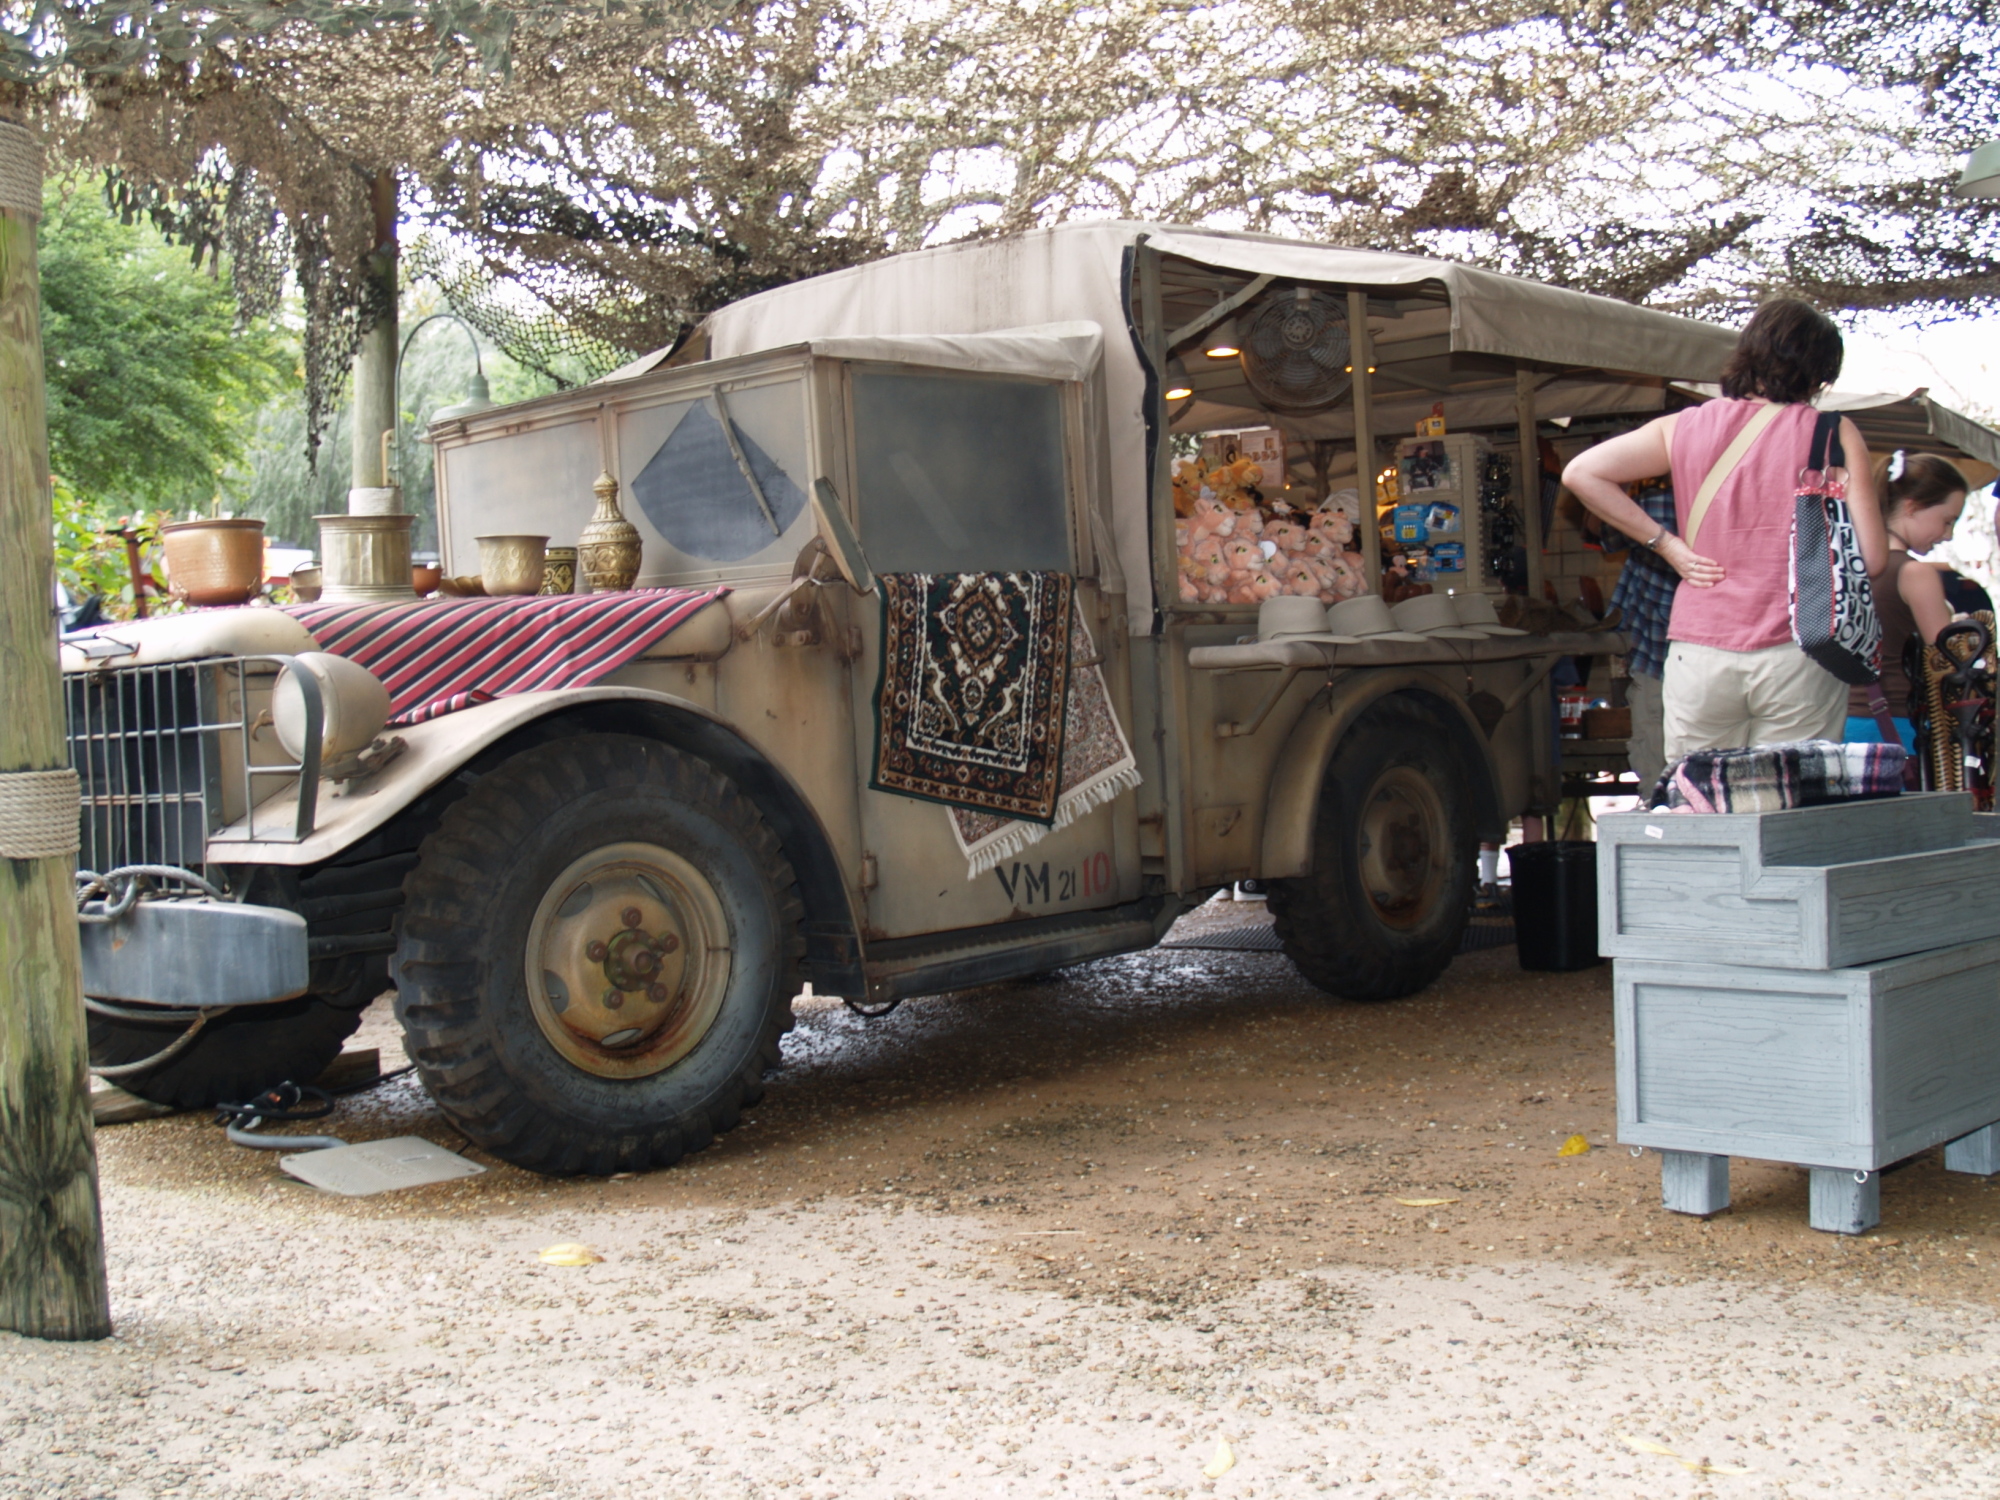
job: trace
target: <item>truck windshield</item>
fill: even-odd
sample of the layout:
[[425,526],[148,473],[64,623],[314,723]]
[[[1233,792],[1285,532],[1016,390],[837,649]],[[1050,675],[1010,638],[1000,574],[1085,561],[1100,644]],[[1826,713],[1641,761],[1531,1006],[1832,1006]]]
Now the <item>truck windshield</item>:
[[1024,380],[858,369],[850,382],[862,545],[873,569],[886,572],[1071,571],[1060,393],[1054,384]]

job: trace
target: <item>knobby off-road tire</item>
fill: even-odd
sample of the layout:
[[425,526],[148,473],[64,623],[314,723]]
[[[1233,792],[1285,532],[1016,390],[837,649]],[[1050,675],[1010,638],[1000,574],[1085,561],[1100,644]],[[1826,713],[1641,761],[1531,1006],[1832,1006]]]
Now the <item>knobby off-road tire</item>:
[[1321,789],[1309,875],[1269,882],[1267,900],[1285,950],[1306,978],[1332,995],[1356,1001],[1387,1001],[1424,989],[1443,972],[1459,949],[1472,900],[1477,848],[1466,772],[1444,726],[1421,706],[1390,699],[1371,707],[1345,735],[1329,764]]
[[421,1078],[448,1118],[474,1142],[504,1160],[545,1174],[607,1173],[664,1166],[707,1146],[761,1096],[764,1070],[775,1067],[802,977],[803,911],[793,871],[775,835],[736,785],[696,759],[647,739],[598,733],[540,745],[488,772],[445,816],[408,880],[395,973],[398,1014]]
[[[346,1039],[356,1030],[370,993],[346,1008],[318,995],[231,1011],[208,1022],[192,1044],[154,1070],[111,1080],[128,1093],[185,1110],[247,1100],[283,1081],[307,1082],[319,1075],[339,1054]],[[137,1061],[161,1052],[188,1028],[184,1021],[156,1024],[109,1018],[93,1012],[88,1017],[91,1064],[102,1068]]]

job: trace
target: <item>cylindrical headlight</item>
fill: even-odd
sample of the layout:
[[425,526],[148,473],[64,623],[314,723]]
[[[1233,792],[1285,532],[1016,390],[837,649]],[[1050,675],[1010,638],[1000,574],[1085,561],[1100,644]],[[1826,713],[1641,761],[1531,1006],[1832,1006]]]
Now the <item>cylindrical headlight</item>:
[[361,750],[370,743],[387,722],[391,703],[386,687],[371,671],[348,659],[321,652],[300,653],[280,672],[272,693],[271,712],[277,737],[289,755],[303,760],[307,717],[305,692],[296,679],[297,673],[309,673],[318,685],[323,704],[322,755],[327,759]]

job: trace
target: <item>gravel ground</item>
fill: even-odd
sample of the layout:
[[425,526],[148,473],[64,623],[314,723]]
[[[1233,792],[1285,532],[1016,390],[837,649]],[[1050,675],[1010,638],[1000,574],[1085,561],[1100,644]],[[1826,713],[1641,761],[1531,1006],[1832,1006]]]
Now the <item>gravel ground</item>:
[[[117,1337],[98,1345],[49,1346],[0,1334],[0,1473],[19,1496],[895,1496],[899,1495],[1980,1496],[2000,1493],[1994,1438],[1996,1197],[1987,1183],[1942,1173],[1934,1154],[1885,1178],[1883,1230],[1853,1241],[1805,1229],[1803,1173],[1739,1162],[1733,1209],[1705,1225],[1657,1209],[1657,1164],[1610,1147],[1609,971],[1523,976],[1503,950],[1465,956],[1434,991],[1388,1008],[1329,1004],[1274,955],[1155,952],[922,1004],[869,1024],[824,1001],[803,1006],[784,1073],[745,1126],[686,1167],[637,1179],[551,1183],[500,1165],[463,1182],[360,1201],[320,1197],[194,1116],[147,1121],[99,1133]],[[352,1141],[408,1132],[463,1144],[407,1079],[347,1101],[330,1127]],[[538,1250],[575,1240],[603,1257],[584,1267],[542,1265]],[[1246,903],[1207,907],[1190,924],[1256,920]],[[391,1022],[374,1012],[358,1042],[394,1048]],[[1586,1157],[1554,1155],[1571,1132],[1597,1144]]]

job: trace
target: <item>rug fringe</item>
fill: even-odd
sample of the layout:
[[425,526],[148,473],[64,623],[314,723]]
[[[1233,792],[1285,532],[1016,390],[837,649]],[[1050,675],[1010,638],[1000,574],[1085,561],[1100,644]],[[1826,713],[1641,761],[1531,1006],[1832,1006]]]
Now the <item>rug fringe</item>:
[[1056,831],[1060,831],[1096,807],[1113,801],[1123,792],[1141,785],[1141,775],[1134,760],[1111,768],[1063,797],[1052,825],[1046,826],[1017,820],[995,834],[978,851],[968,856],[968,880],[973,880],[1005,860],[1015,857]]

